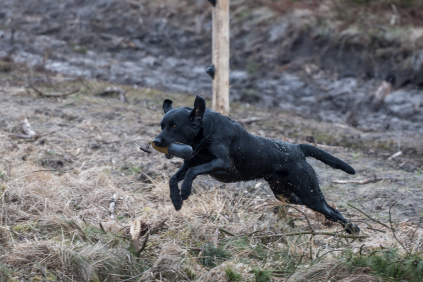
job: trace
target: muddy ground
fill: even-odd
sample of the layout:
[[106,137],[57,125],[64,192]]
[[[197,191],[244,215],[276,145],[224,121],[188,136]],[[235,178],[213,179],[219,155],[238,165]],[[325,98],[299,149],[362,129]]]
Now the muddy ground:
[[[423,132],[422,90],[423,74],[423,24],[420,19],[421,7],[398,7],[398,25],[390,6],[370,7],[330,1],[301,1],[283,4],[272,1],[253,2],[249,1],[233,1],[231,5],[231,100],[287,111],[315,120],[350,125],[367,132]],[[93,0],[87,1],[21,0],[0,2],[0,57],[10,58],[19,63],[24,63],[36,70],[41,68],[77,77],[94,78],[122,84],[134,85],[182,93],[198,94],[211,97],[211,80],[205,72],[211,61],[211,7],[207,1],[196,1],[193,5],[186,1],[103,1]],[[393,83],[394,88],[381,107],[375,107],[370,103],[383,78]]]

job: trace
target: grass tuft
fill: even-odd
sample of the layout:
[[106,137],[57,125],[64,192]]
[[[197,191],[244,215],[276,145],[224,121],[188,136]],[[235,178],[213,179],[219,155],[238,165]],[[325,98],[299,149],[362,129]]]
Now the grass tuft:
[[201,264],[206,267],[212,268],[223,262],[231,257],[231,254],[225,250],[221,248],[217,247],[210,243],[208,243],[203,245],[203,249],[204,248],[202,257],[200,259]]
[[271,281],[271,273],[270,271],[262,270],[258,268],[253,268],[252,270],[253,274],[254,272],[255,282],[267,282]]
[[227,275],[228,282],[241,282],[242,280],[242,276],[236,271],[232,265],[228,265],[225,269],[226,277]]

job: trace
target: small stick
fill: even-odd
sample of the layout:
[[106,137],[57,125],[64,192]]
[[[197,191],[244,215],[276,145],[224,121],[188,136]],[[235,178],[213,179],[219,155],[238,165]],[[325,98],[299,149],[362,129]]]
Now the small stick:
[[155,227],[151,229],[150,233],[152,233],[152,232],[157,230],[163,226],[164,224],[168,219],[166,219],[164,220]]
[[236,121],[242,125],[250,124],[257,121],[260,121],[260,118],[256,117],[250,117],[252,118],[247,118],[238,120]]
[[81,90],[79,88],[68,93],[60,94],[46,94],[36,88],[31,84],[28,85],[39,95],[45,97],[53,98],[58,97],[62,97],[77,93],[78,92]]
[[416,232],[420,226],[421,223],[423,219],[423,217],[420,217],[419,222],[414,232],[413,233],[412,239],[410,240],[413,240]]
[[146,148],[142,147],[140,147],[141,150],[149,154],[153,153],[152,152],[152,151]]
[[357,210],[367,217],[371,220],[379,224],[380,224],[385,227],[389,229],[389,228],[390,227],[385,224],[376,219],[375,219],[369,215],[365,213],[365,212],[354,206],[348,203],[349,206]]
[[126,103],[129,104],[129,102],[126,97],[126,93],[129,91],[121,91],[123,92],[119,92],[120,100],[122,103]]
[[314,236],[319,235],[324,235],[337,237],[342,238],[368,238],[371,236],[367,235],[354,235],[352,234],[348,235],[340,234],[333,232],[325,232],[308,231],[304,232],[297,232],[281,234],[273,235],[269,235],[254,237],[258,239],[276,238],[292,236],[301,235],[305,235],[309,234]]
[[39,95],[41,96],[45,96],[43,95],[45,94],[36,88],[31,84],[28,85]]
[[153,151],[149,150],[149,147],[152,142],[148,142],[145,148],[144,147],[140,147],[141,150],[149,154],[153,153],[151,152]]
[[60,94],[43,94],[44,97],[54,98],[57,97],[63,97],[71,95],[76,93],[80,91],[79,87],[78,89],[72,91],[68,93]]
[[17,138],[26,139],[33,139],[33,136],[27,135],[13,134],[9,134],[9,136]]
[[346,250],[347,248],[343,249],[338,249],[330,250],[326,252],[320,256],[317,256],[316,254],[316,258],[320,259],[327,254],[333,252],[341,251],[341,252]]
[[296,265],[295,266],[295,267],[290,275],[285,281],[286,282],[288,281],[295,272],[300,263],[301,263],[304,256],[303,254],[300,259]]
[[368,226],[367,229],[368,229],[379,232],[384,233],[386,233],[386,231],[378,229]]
[[137,253],[137,257],[138,256],[142,253],[140,252],[143,252],[146,247],[147,242],[150,234],[150,232],[147,232],[145,236],[145,238],[142,245],[140,249]]
[[109,208],[110,214],[110,218],[113,219],[114,219],[115,213],[115,209],[117,198],[117,194],[115,193],[110,200]]
[[263,230],[257,230],[252,232],[246,235],[249,236],[247,237],[254,235],[256,233],[262,232],[266,229],[261,229]]
[[100,221],[99,225],[101,229],[104,233],[104,234],[108,234],[107,233],[104,228],[101,222]]
[[222,228],[219,228],[219,232],[220,231],[234,237],[237,236],[232,233]]
[[392,232],[394,237],[396,240],[404,249],[409,255],[410,251],[406,249],[402,242],[397,238],[395,231],[392,224],[391,215],[391,208],[396,204],[398,203],[396,202],[392,204],[389,209],[389,221],[391,229]]
[[290,205],[287,205],[290,207],[298,211],[304,215],[307,221],[310,228],[314,233],[315,231],[311,225],[310,221],[309,221],[308,217],[304,212],[297,208]]
[[51,169],[46,169],[48,170],[38,170],[30,172],[24,175],[17,178],[15,179],[19,179],[30,175],[33,173],[42,172],[54,171],[63,173],[67,173],[73,171],[73,169],[67,171],[63,171]]
[[393,181],[397,181],[399,179],[395,178],[383,177],[378,177],[374,176],[374,177],[358,181],[356,180],[349,181],[345,180],[339,180],[337,179],[332,181],[332,183],[337,184],[354,184],[363,185],[365,184],[377,182],[387,180]]

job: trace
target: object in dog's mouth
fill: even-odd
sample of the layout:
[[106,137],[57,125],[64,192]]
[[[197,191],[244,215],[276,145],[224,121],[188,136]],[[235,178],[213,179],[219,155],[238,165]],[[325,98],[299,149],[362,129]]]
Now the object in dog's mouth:
[[173,142],[167,147],[158,147],[153,144],[155,143],[149,142],[145,148],[144,147],[140,147],[141,150],[150,154],[151,154],[151,150],[148,149],[151,144],[153,148],[158,151],[165,154],[166,158],[170,159],[175,156],[184,159],[190,159],[193,153],[193,150],[191,146],[177,142]]

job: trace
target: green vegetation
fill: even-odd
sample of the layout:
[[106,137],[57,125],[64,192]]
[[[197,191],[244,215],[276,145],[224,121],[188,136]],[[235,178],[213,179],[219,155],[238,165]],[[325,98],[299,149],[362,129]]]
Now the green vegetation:
[[80,46],[74,46],[73,51],[76,53],[83,54],[83,55],[87,54],[88,50],[86,47]]
[[212,268],[216,266],[226,260],[228,260],[231,256],[231,254],[225,250],[221,248],[217,247],[210,243],[206,243],[208,244],[203,245],[203,253],[201,259],[200,257],[200,262],[203,266],[207,267]]
[[343,253],[342,258],[345,264],[352,267],[370,268],[373,275],[386,279],[389,281],[397,281],[404,280],[416,282],[423,281],[423,254],[413,254],[399,255],[397,249],[384,249],[386,250],[374,251],[367,255],[359,254],[361,253],[353,254],[351,251]]
[[242,282],[242,276],[236,271],[232,265],[228,265],[225,269],[225,272],[228,279],[228,282]]
[[0,262],[0,281],[5,282],[11,282],[16,280],[12,279],[11,271],[8,267],[4,265]]
[[254,278],[255,276],[255,282],[267,282],[271,281],[271,273],[270,271],[262,270],[258,269],[260,268],[253,268]]

